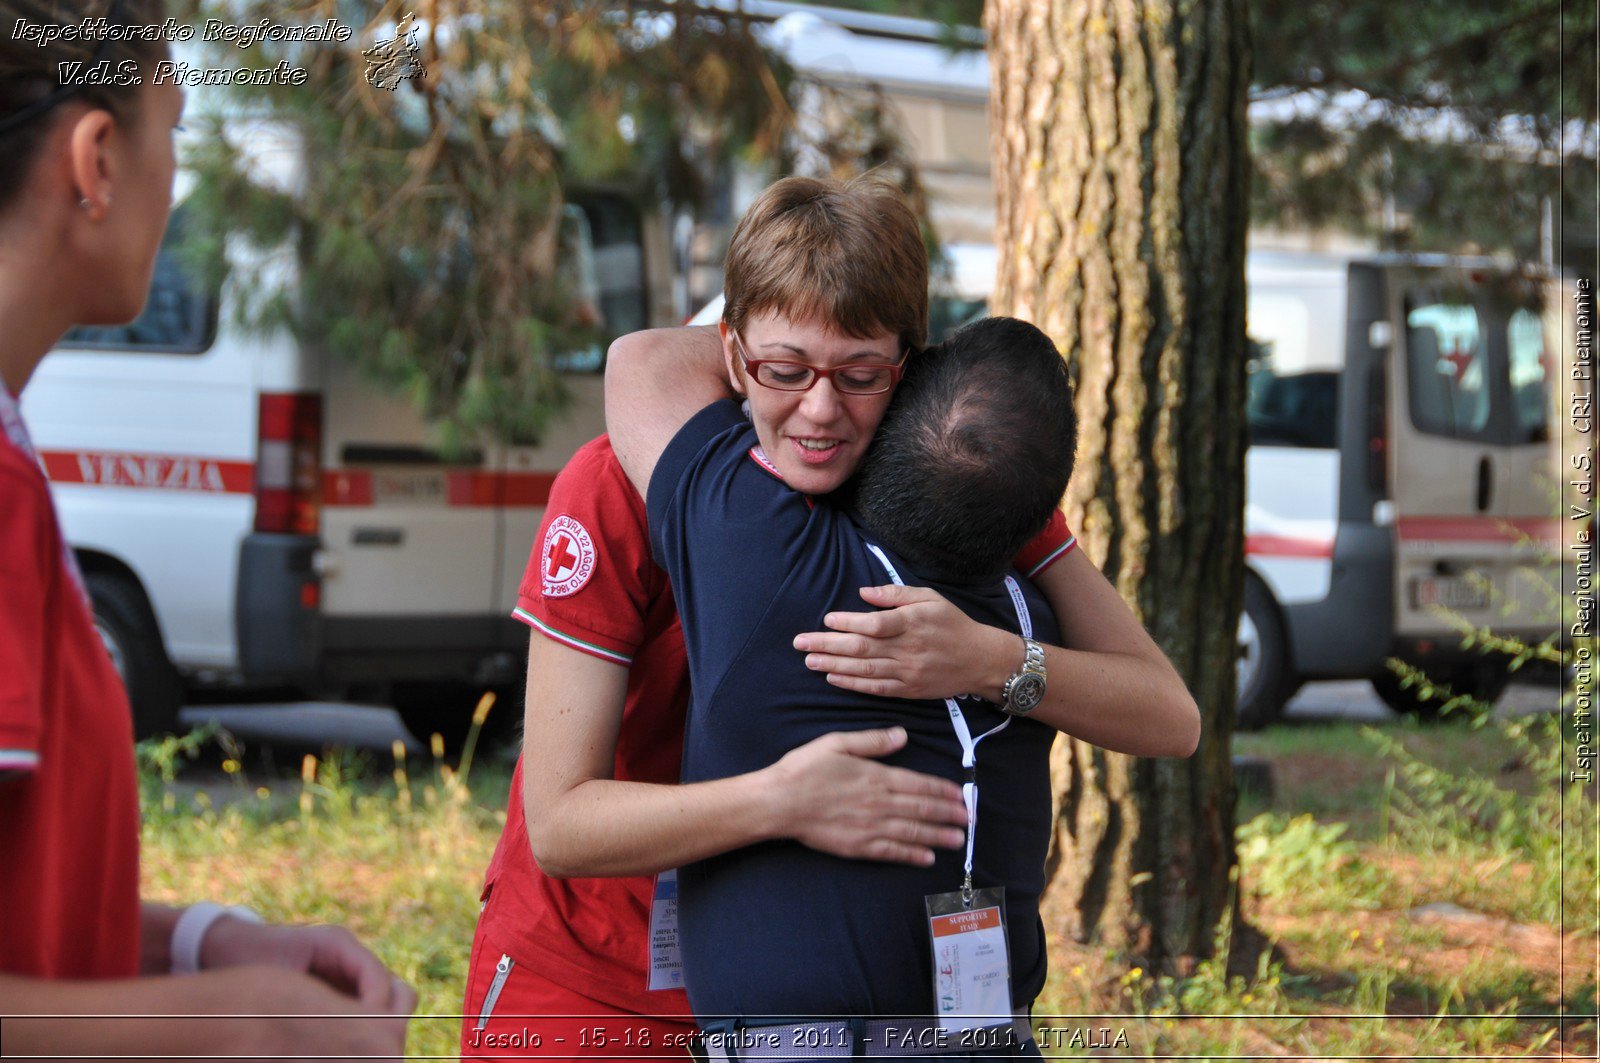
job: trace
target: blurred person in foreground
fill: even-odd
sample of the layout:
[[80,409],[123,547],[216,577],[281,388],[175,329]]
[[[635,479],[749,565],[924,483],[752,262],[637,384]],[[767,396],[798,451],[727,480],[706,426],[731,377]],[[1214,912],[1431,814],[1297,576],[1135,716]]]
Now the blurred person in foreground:
[[[112,32],[88,41],[27,39],[22,25],[76,27],[103,17],[112,29],[158,26],[166,15],[160,0],[0,0],[0,143],[0,576],[0,981],[0,1015],[52,1017],[4,1020],[6,1052],[60,1056],[399,1057],[416,995],[343,928],[268,926],[246,910],[199,903],[184,910],[141,901],[138,891],[138,812],[131,717],[125,691],[94,628],[81,576],[61,533],[45,478],[20,413],[19,397],[40,362],[70,326],[127,322],[140,313],[169,211],[176,165],[173,138],[185,101],[177,86],[154,83],[155,65],[168,57],[165,42]],[[121,84],[63,83],[64,70],[106,62]]]

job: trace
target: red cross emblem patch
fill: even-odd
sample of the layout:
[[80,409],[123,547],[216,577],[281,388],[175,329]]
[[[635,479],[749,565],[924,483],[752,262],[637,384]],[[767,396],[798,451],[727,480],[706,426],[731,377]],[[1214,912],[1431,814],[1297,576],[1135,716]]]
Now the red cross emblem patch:
[[591,537],[582,524],[570,516],[563,514],[553,520],[547,530],[542,547],[541,564],[543,593],[545,597],[567,597],[577,592],[588,582],[595,568],[596,556]]

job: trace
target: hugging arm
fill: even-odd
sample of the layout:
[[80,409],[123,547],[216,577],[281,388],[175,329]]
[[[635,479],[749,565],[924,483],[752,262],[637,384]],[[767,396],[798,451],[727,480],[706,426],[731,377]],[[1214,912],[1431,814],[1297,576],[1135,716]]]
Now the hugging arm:
[[[1065,647],[1045,646],[1048,693],[1030,717],[1070,735],[1110,750],[1134,755],[1188,757],[1197,746],[1200,730],[1198,709],[1178,674],[1115,590],[1080,549],[1072,550],[1033,579],[1055,610]],[[862,589],[862,598],[879,612],[830,612],[824,622],[830,630],[803,634],[795,639],[796,649],[808,652],[807,666],[826,672],[831,683],[863,692],[899,697],[945,697],[967,692],[998,702],[1004,681],[1022,665],[1023,645],[1017,634],[977,622],[929,588],[889,586]]]
[[714,326],[646,330],[619,338],[610,346],[606,367],[605,394],[607,430],[619,462],[641,496],[646,494],[651,473],[665,447],[696,412],[721,399],[736,397],[725,372],[720,336]]
[[932,863],[934,846],[951,848],[961,844],[965,814],[958,787],[947,781],[876,763],[872,758],[889,754],[905,743],[904,731],[897,728],[825,735],[794,750],[766,769],[730,778],[679,785],[614,780],[613,765],[626,691],[627,668],[563,646],[535,631],[530,643],[522,797],[533,855],[545,872],[558,877],[650,874],[768,839],[787,837],[835,855],[914,864]]
[[[1050,678],[1045,700],[1031,716],[1066,733],[1114,751],[1146,756],[1189,756],[1199,743],[1199,713],[1180,677],[1108,581],[1080,550],[1072,550],[1034,578],[1056,613],[1067,648],[1046,646],[1046,665]],[[998,701],[1003,681],[1021,665],[1023,648],[1016,634],[975,622],[936,593],[925,589],[888,586],[863,590],[864,600],[883,611],[829,614],[829,630],[798,636],[795,648],[812,652],[815,669],[829,673],[829,682],[870,693],[919,698],[975,693]],[[710,402],[731,396],[716,330],[678,328],[635,333],[615,341],[609,355],[606,386],[608,428],[620,462],[642,494],[666,444],[690,417]]]

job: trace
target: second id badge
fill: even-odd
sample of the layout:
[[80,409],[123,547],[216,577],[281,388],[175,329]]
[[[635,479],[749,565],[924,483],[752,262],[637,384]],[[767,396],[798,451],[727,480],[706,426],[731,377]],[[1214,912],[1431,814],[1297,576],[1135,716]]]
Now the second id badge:
[[655,880],[649,920],[650,950],[650,965],[647,989],[653,991],[683,988],[684,982],[678,932],[678,904],[677,873],[675,869],[659,873]]
[[969,905],[959,891],[925,897],[932,947],[935,1009],[942,1031],[954,1033],[1009,1023],[1013,1018],[1003,888],[991,887],[974,891]]

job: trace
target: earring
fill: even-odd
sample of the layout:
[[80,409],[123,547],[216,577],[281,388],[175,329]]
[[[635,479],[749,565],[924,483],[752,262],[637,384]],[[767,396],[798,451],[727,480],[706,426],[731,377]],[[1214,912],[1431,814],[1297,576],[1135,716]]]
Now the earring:
[[81,197],[79,201],[78,206],[83,210],[89,210],[92,205],[91,201],[86,197]]

